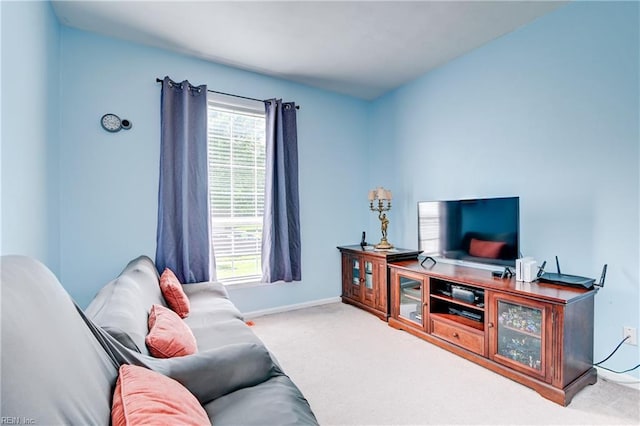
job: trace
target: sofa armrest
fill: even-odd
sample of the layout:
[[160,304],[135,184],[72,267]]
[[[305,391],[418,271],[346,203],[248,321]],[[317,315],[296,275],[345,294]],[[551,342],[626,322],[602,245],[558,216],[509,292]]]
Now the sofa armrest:
[[256,385],[263,382],[276,375],[283,374],[274,363],[269,352],[264,346],[253,343],[240,343],[228,345],[217,349],[197,353],[189,356],[165,359],[161,362],[150,364],[151,368],[178,381],[193,393],[198,399],[203,404],[239,389]]
[[209,297],[213,296],[216,297],[229,298],[228,292],[226,288],[222,283],[213,281],[206,281],[197,283],[183,284],[182,286],[184,293],[190,298],[196,296],[200,293],[204,293]]

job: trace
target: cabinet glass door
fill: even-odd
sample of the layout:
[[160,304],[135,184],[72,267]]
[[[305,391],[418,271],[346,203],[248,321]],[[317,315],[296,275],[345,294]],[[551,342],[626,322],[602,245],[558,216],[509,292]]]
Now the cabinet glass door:
[[359,259],[352,259],[352,263],[351,267],[352,271],[351,278],[352,276],[352,285],[359,286],[360,284],[360,276],[361,274],[360,263]]
[[404,318],[421,325],[423,324],[422,297],[422,281],[416,280],[405,276],[399,275],[400,297],[400,309],[399,313],[400,317]]
[[541,372],[543,371],[543,357],[544,353],[542,345],[543,323],[543,310],[498,300],[497,305],[497,354],[526,368]]
[[363,281],[364,286],[362,296],[363,302],[369,306],[373,307],[375,304],[374,279],[374,266],[373,261],[363,260]]
[[348,294],[351,299],[355,300],[360,302],[362,298],[362,286],[363,278],[365,274],[362,267],[363,263],[361,257],[355,256],[350,256],[348,265],[350,273],[349,277]]
[[364,275],[365,273],[364,279],[365,287],[369,290],[373,290],[373,263],[370,261],[364,261],[365,268],[364,269]]

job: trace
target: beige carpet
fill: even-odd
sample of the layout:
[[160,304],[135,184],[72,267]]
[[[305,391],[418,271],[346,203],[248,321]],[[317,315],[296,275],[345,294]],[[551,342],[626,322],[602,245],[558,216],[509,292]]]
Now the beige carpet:
[[640,391],[602,380],[582,390],[568,407],[562,407],[543,398],[534,391],[404,332],[393,329],[384,322],[361,310],[341,303],[321,306],[254,318],[254,330],[276,356],[286,372],[302,390],[322,425],[461,424],[570,424],[575,425],[598,424],[640,424]]

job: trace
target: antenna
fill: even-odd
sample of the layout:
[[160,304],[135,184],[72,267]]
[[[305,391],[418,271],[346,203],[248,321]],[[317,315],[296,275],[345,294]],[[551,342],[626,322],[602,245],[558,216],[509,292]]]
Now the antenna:
[[562,274],[561,272],[558,256],[556,255],[555,257],[557,269],[557,273],[560,275]]
[[544,273],[544,269],[546,265],[546,259],[539,268],[539,270],[537,274],[537,278],[540,278]]
[[593,284],[596,286],[601,288],[604,287],[605,280],[607,268],[607,264],[604,264],[601,275],[599,283]]

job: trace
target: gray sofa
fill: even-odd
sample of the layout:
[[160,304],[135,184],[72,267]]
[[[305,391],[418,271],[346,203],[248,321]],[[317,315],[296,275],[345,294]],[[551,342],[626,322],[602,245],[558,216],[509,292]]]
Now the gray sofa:
[[272,355],[244,322],[242,316],[228,298],[223,286],[216,283],[191,284],[183,286],[191,305],[191,313],[185,320],[197,339],[198,353],[182,357],[160,359],[150,356],[144,341],[147,331],[147,315],[152,304],[166,305],[158,284],[159,277],[152,260],[143,256],[131,261],[117,278],[102,288],[84,312],[77,307],[52,273],[41,263],[23,256],[3,256],[0,265],[2,293],[1,401],[0,414],[1,418],[14,418],[22,424],[74,424],[109,425],[112,396],[120,364],[131,364],[143,366],[175,379],[195,395],[206,411],[212,423],[219,425],[281,425],[318,424],[308,403],[294,383],[285,375]]

